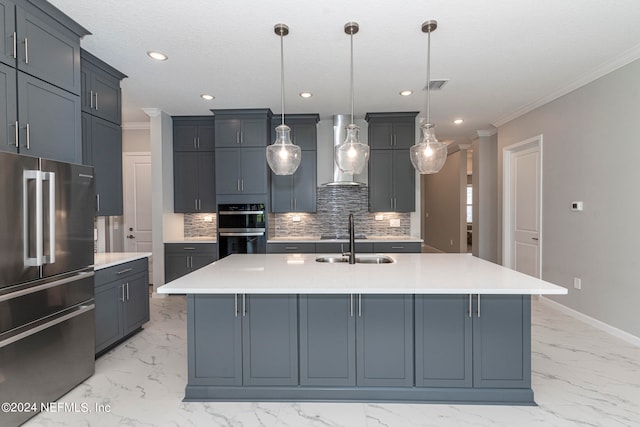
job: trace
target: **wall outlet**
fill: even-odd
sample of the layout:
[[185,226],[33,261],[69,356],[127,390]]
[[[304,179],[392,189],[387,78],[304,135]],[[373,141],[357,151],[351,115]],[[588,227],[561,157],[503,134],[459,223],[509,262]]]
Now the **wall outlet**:
[[205,223],[206,222],[212,222],[213,220],[213,216],[211,215],[205,215],[203,219]]
[[400,219],[390,219],[390,227],[400,227]]
[[299,222],[301,221],[301,217],[298,215],[296,215],[292,217],[292,221],[295,222]]
[[584,208],[583,201],[574,201],[572,202],[571,203],[571,210],[574,211],[583,211]]
[[375,216],[375,220],[378,221],[382,221],[384,218],[383,214],[376,214]]
[[573,280],[574,282],[574,288],[580,290],[581,290],[581,279],[576,277],[575,276]]

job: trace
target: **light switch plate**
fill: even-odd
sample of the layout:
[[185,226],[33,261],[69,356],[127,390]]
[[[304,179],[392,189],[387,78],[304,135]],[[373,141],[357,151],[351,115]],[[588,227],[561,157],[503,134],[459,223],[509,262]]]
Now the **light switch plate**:
[[575,201],[571,202],[571,210],[574,211],[583,211],[583,201]]
[[382,214],[376,214],[375,216],[375,220],[378,221],[382,221],[384,219],[384,215]]
[[301,221],[301,217],[297,215],[296,215],[292,217],[292,221],[295,222],[299,222]]
[[400,219],[390,219],[390,227],[400,227]]

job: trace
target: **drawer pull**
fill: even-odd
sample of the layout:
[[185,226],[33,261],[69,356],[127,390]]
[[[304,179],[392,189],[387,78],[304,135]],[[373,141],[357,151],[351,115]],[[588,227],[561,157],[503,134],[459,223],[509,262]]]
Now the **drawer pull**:
[[183,250],[196,250],[196,248],[194,247],[183,247]]
[[288,250],[296,250],[299,248],[295,246],[286,246],[285,249]]
[[117,275],[119,275],[127,273],[133,270],[132,268],[128,268],[117,272]]
[[404,249],[404,246],[392,246],[392,249]]

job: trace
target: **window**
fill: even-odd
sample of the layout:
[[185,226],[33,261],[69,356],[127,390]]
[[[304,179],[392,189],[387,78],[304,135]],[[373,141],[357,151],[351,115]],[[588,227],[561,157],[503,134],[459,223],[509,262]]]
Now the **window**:
[[466,204],[466,222],[470,224],[473,220],[472,219],[472,201],[473,197],[472,196],[473,192],[472,189],[472,185],[467,185]]

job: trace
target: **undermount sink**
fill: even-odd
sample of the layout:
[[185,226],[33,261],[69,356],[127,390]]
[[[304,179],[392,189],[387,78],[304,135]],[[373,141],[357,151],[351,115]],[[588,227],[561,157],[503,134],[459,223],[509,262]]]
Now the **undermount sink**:
[[[356,257],[356,263],[365,264],[388,264],[396,262],[389,256],[374,255],[372,256],[360,256]],[[316,258],[316,262],[331,263],[348,263],[348,257],[336,256],[327,256],[323,257]]]

